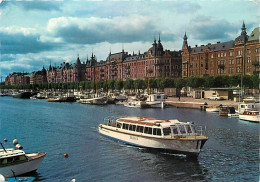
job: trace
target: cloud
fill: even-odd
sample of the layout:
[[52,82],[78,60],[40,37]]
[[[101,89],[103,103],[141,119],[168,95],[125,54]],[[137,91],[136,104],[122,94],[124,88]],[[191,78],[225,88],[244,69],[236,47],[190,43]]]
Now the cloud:
[[[103,42],[115,43],[117,42],[122,43],[126,43],[138,41],[151,41],[154,35],[160,33],[160,27],[157,27],[158,24],[150,17],[137,15],[133,15],[125,17],[121,16],[110,18],[105,18],[95,17],[85,18],[65,17],[53,18],[49,20],[47,27],[47,32],[54,37],[58,37],[62,38],[65,42],[69,43],[86,44],[93,44]],[[166,40],[174,40],[174,34],[167,32],[162,32],[161,36]]]
[[41,42],[40,39],[40,35],[36,33],[35,29],[20,27],[13,26],[9,27],[0,27],[1,47],[1,53],[4,54],[19,54],[34,53],[54,49],[57,45],[56,43],[48,42],[49,43]]
[[232,35],[238,31],[239,27],[238,27],[234,24],[231,23],[226,20],[212,19],[214,18],[204,16],[200,16],[191,20],[190,23],[192,32],[191,33],[193,38],[199,40],[217,40],[215,39],[221,40],[225,40],[234,39],[234,37],[229,36]]
[[60,2],[43,1],[39,1],[35,0],[33,1],[3,1],[0,6],[5,7],[14,5],[18,7],[20,7],[27,11],[33,10],[48,11],[61,11],[60,6]]

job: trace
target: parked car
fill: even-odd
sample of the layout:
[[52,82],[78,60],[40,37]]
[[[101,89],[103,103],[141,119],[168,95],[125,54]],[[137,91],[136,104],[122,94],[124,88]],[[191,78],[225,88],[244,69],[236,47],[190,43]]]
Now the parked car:
[[224,98],[216,95],[213,95],[207,99],[211,100],[224,100]]

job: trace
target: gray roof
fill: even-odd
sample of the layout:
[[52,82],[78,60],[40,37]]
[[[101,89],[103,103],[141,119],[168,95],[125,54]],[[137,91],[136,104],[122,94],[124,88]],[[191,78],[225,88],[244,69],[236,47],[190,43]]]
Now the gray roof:
[[214,44],[209,44],[205,46],[204,45],[196,47],[191,48],[191,54],[194,53],[200,53],[204,52],[205,48],[208,47],[210,51],[216,51],[227,50],[235,47],[234,46],[235,41],[231,40],[233,41],[226,42],[222,42],[221,44],[221,42]]
[[128,54],[127,52],[118,52],[120,53],[109,54],[109,55],[106,60],[108,61],[113,59],[116,60],[122,59],[120,60],[122,60],[129,55]]
[[128,57],[124,59],[124,62],[129,62],[139,60],[141,60],[145,58],[145,54],[139,54],[141,55],[136,55]]

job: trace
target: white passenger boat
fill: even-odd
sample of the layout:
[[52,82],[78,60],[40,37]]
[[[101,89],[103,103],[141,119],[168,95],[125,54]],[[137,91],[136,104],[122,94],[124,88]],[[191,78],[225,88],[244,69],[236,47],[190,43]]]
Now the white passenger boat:
[[140,147],[156,149],[167,151],[173,153],[186,154],[189,156],[198,156],[203,146],[208,139],[209,138],[202,134],[203,131],[201,126],[198,131],[192,123],[188,122],[187,123],[176,120],[165,120],[152,118],[134,117],[124,117],[122,118],[105,118],[105,123],[99,125],[99,131],[100,133],[118,140],[128,144]]
[[258,122],[259,124],[260,120],[260,116],[259,111],[244,111],[244,113],[239,115],[239,119],[253,122]]
[[9,148],[10,149],[5,149],[1,143],[3,149],[0,149],[0,174],[1,174],[5,177],[12,177],[17,176],[36,171],[41,163],[46,154],[46,153],[37,152],[35,153],[26,153],[22,150],[15,149]]

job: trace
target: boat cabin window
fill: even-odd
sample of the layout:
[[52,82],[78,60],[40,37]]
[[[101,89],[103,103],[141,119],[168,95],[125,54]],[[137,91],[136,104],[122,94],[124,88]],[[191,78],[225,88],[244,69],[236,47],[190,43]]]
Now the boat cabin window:
[[152,128],[150,127],[145,127],[144,129],[144,133],[148,134],[152,134]]
[[137,126],[136,131],[142,133],[143,133],[143,128],[145,127],[141,126]]
[[150,126],[148,129],[148,134],[152,134],[152,128]]
[[241,105],[241,108],[245,108],[245,105]]
[[116,127],[117,125],[117,128],[121,128],[122,124],[121,123],[117,123]]
[[7,164],[7,159],[5,158],[6,159],[1,159],[1,164]]
[[136,125],[131,125],[130,123],[129,128],[130,131],[135,131],[136,129]]
[[157,128],[153,128],[153,135],[156,135],[161,136],[161,129]]
[[178,125],[180,133],[181,134],[186,134],[185,126],[183,125]]
[[178,135],[178,130],[176,126],[175,126],[172,128],[173,132],[174,135]]
[[124,129],[128,130],[129,124],[123,123],[123,129]]
[[190,125],[185,125],[186,127],[187,133],[192,133],[192,130]]
[[163,128],[164,137],[165,136],[171,135],[171,128],[169,127],[165,128]]

